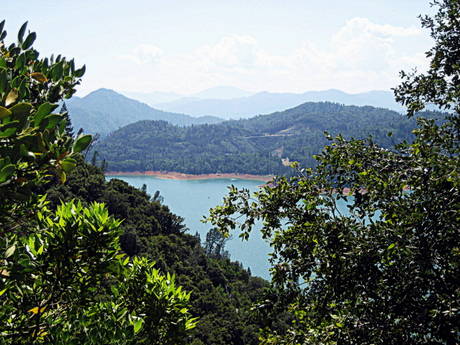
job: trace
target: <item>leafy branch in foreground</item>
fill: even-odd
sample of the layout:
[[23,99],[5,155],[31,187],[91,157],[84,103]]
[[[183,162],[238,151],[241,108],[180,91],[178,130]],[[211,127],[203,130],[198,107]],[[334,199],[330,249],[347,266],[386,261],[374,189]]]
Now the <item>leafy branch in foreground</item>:
[[[460,2],[456,0],[434,1],[439,10],[433,18],[423,17],[422,25],[431,29],[436,46],[426,54],[431,60],[430,70],[424,75],[403,75],[403,83],[396,90],[397,99],[408,105],[408,115],[412,116],[428,102],[451,112],[443,121],[418,119],[418,127],[414,132],[416,138],[412,144],[403,143],[390,150],[381,148],[371,140],[346,140],[339,136],[317,156],[318,166],[314,169],[301,169],[295,178],[276,178],[253,197],[245,190],[231,189],[223,204],[213,209],[209,220],[224,233],[241,226],[243,238],[248,236],[256,221],[262,221],[262,233],[272,246],[272,283],[274,291],[259,308],[268,321],[275,321],[281,311],[289,310],[294,319],[289,330],[279,334],[268,327],[262,334],[265,344],[458,344],[460,333],[460,217],[460,67],[458,63],[460,55]],[[243,221],[239,224],[236,218],[241,216]]]
[[78,154],[87,148],[92,139],[90,135],[81,135],[74,139],[66,130],[67,120],[63,114],[53,113],[59,100],[72,96],[85,68],[76,69],[73,60],[68,61],[62,57],[39,59],[39,53],[31,47],[36,37],[35,33],[26,33],[26,23],[19,31],[17,44],[5,45],[4,20],[0,25],[0,194],[2,198],[0,207],[0,344],[136,344],[146,342],[153,344],[179,344],[187,341],[186,333],[196,325],[187,308],[190,295],[175,285],[173,276],[159,274],[148,259],[131,259],[122,254],[119,244],[120,222],[111,217],[103,204],[94,203],[85,208],[80,202],[67,202],[51,212],[47,207],[46,196],[35,195],[47,182],[65,182],[67,173],[76,168]]

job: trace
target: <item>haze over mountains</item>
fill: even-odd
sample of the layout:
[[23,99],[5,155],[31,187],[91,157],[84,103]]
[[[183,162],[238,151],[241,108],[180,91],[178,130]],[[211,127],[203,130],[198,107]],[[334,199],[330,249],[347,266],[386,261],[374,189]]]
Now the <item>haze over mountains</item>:
[[215,123],[221,122],[222,119],[210,116],[194,117],[188,115],[158,110],[138,101],[126,97],[112,90],[106,89],[99,89],[82,98],[74,97],[66,102],[74,129],[83,128],[86,133],[106,135],[119,128],[140,120],[163,120],[179,126],[185,126],[194,124]]
[[152,93],[132,94],[132,97],[145,100],[150,97],[152,99],[168,99],[173,101],[160,103],[153,107],[109,89],[100,89],[93,92],[84,97],[74,97],[66,103],[69,111],[73,126],[77,130],[82,127],[85,132],[93,134],[98,133],[103,136],[129,124],[142,120],[164,120],[174,125],[183,126],[206,124],[213,124],[232,119],[249,118],[262,114],[269,114],[286,110],[308,102],[321,102],[325,101],[340,104],[362,106],[368,105],[381,108],[401,110],[403,109],[394,102],[392,92],[382,91],[374,91],[358,94],[348,94],[338,90],[316,91],[306,92],[301,94],[260,92],[255,94],[233,87],[217,87],[202,91],[190,97],[181,97],[177,94],[160,92]]
[[187,95],[176,94],[178,93],[155,91],[157,92],[122,92],[120,93],[126,96],[141,101],[153,107],[157,104],[173,102],[180,99],[184,100],[201,100],[205,99],[222,100],[226,100],[251,96],[255,93],[247,91],[235,87],[227,86],[216,86],[218,87],[209,88],[193,94]]
[[161,110],[188,114],[194,116],[210,115],[228,119],[248,118],[260,114],[266,114],[291,108],[307,102],[320,102],[325,101],[349,105],[363,106],[368,105],[402,112],[402,107],[394,101],[394,94],[390,91],[371,91],[363,93],[351,94],[338,90],[310,91],[302,93],[279,93],[265,92],[251,93],[234,87],[215,87],[192,95],[180,97],[176,94],[152,93],[139,94],[131,93],[126,93],[134,98],[142,101]]

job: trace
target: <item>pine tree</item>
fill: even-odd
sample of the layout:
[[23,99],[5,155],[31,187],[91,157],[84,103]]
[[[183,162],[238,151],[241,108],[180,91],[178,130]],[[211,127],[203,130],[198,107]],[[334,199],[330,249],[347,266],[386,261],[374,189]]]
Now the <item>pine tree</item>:
[[61,107],[60,112],[65,119],[66,125],[65,130],[66,128],[66,132],[69,136],[74,137],[74,131],[69,114],[68,109],[64,101]]

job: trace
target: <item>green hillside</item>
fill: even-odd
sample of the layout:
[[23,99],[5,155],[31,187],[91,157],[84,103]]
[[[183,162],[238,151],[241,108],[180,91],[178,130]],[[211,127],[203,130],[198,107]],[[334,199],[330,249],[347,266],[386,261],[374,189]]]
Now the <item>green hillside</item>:
[[[415,120],[404,117],[396,112],[380,108],[349,106],[323,102],[321,103],[307,103],[285,111],[238,121],[229,121],[219,124],[184,127],[175,126],[163,121],[141,121],[121,128],[99,142],[95,147],[100,157],[108,162],[108,169],[114,171],[141,171],[152,170],[175,171],[194,174],[209,173],[287,174],[290,169],[286,166],[289,161],[300,161],[307,167],[315,164],[312,154],[319,153],[327,141],[324,131],[334,136],[340,134],[348,138],[365,138],[371,135],[377,143],[385,147],[401,141],[411,139],[411,131],[415,126]],[[429,117],[433,113],[424,113]],[[392,131],[392,136],[387,135]]]

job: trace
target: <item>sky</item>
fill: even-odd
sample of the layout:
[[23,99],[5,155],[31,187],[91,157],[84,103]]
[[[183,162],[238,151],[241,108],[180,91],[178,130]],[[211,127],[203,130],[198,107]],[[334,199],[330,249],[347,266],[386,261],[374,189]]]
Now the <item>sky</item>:
[[254,92],[264,91],[279,92],[302,92],[314,90],[337,89],[352,93],[374,90],[388,90],[398,84],[400,70],[409,71],[415,67],[422,72],[427,66],[425,52],[433,45],[428,32],[420,27],[418,15],[433,12],[428,0],[237,0],[97,0],[2,0],[0,19],[6,19],[7,42],[15,41],[17,32],[23,22],[28,21],[30,30],[37,32],[38,37],[35,46],[43,56],[60,53],[69,58],[73,57],[78,65],[86,64],[87,70],[77,94],[81,96],[102,87],[125,92],[172,92],[186,95],[217,86],[231,86]]

